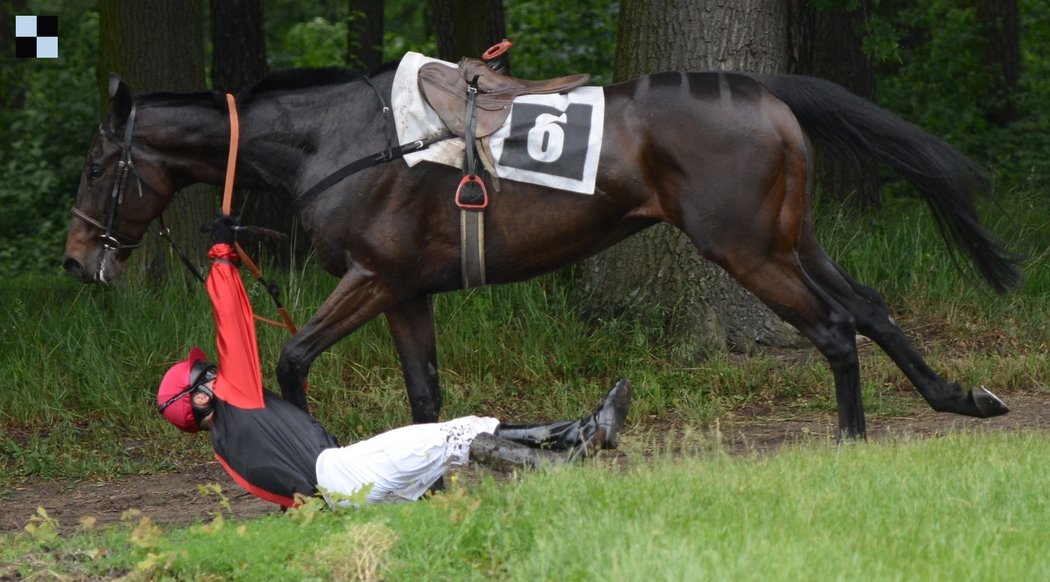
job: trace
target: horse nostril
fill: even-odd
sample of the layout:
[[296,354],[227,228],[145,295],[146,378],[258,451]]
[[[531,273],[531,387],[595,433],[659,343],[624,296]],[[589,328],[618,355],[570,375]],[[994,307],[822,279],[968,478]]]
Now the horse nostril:
[[63,268],[72,275],[78,279],[82,279],[84,270],[80,262],[71,257],[66,257],[63,262]]

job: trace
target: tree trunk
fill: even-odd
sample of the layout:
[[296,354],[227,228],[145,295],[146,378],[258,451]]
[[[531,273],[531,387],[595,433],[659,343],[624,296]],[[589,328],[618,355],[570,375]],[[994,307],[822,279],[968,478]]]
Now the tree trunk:
[[[864,26],[873,11],[872,0],[860,0],[856,8],[848,9],[840,5],[823,4],[824,8],[813,8],[813,2],[800,0],[790,3],[789,26],[793,27],[789,38],[791,59],[787,72],[818,77],[838,83],[860,96],[870,100],[875,99],[875,78],[873,61],[863,51]],[[861,207],[878,207],[881,203],[879,165],[874,159],[858,160],[853,163],[835,158],[825,160],[818,147],[816,153],[816,177],[818,190],[840,201],[850,201]]]
[[[614,313],[637,307],[648,308],[664,322],[679,360],[689,362],[712,351],[727,349],[746,350],[758,344],[783,345],[798,343],[800,336],[714,264],[704,261],[685,236],[669,226],[659,225],[629,239],[583,264],[577,271],[578,287],[593,313]],[[782,0],[626,0],[622,1],[615,78],[622,80],[661,70],[734,70],[758,72],[784,71],[788,64],[788,9]]]
[[985,41],[984,63],[994,80],[988,94],[989,104],[985,111],[985,116],[988,121],[999,126],[1004,126],[1016,119],[1016,109],[1013,97],[1017,93],[1020,74],[1020,41],[1019,10],[1017,0],[975,0],[977,17],[980,25],[980,33]]
[[[203,12],[201,0],[156,0],[128,2],[123,0],[99,0],[100,27],[99,62],[98,72],[101,110],[108,113],[108,77],[111,70],[121,76],[135,93],[163,90],[176,91],[204,90]],[[187,251],[190,257],[205,257],[209,240],[198,231],[201,224],[210,224],[217,209],[214,188],[192,187],[181,192],[165,212],[165,220],[175,243]],[[143,247],[134,253],[131,266],[150,280],[166,277],[174,269],[182,268],[166,242],[156,237],[146,237]]]
[[[213,47],[212,64],[212,86],[217,91],[235,93],[266,77],[268,71],[264,24],[264,9],[262,0],[211,0],[211,31]],[[294,205],[287,197],[266,192],[252,192],[237,189],[234,196],[233,212],[245,224],[265,227],[299,239],[291,246],[305,257],[311,247],[308,238],[303,234]],[[270,238],[242,237],[241,243],[255,259],[271,258],[281,264],[288,264],[288,245]]]
[[438,58],[452,62],[457,62],[464,57],[480,58],[483,52],[506,37],[506,27],[502,0],[432,0],[437,37]]
[[370,71],[383,64],[384,6],[383,0],[350,0],[349,4],[350,12],[348,31],[348,54],[347,63],[350,68],[366,71]]
[[213,48],[211,77],[213,89],[222,92],[235,92],[257,82],[267,75],[268,71],[264,24],[263,0],[210,0],[212,44]]

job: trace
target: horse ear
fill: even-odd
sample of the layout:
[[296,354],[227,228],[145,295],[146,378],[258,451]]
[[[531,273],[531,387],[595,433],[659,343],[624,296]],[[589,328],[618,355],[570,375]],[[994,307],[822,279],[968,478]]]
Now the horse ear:
[[131,92],[126,83],[115,73],[111,72],[109,81],[110,117],[114,132],[118,131],[118,125],[122,127],[126,121],[130,114],[132,105],[132,97]]

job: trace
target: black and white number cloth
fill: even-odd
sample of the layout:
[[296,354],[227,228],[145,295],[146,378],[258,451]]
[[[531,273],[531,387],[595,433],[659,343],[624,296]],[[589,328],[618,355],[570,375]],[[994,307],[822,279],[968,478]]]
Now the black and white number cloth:
[[[524,182],[584,194],[593,194],[602,141],[604,117],[604,93],[601,87],[580,87],[566,94],[527,95],[516,98],[506,123],[486,140],[493,156],[496,175],[502,179]],[[418,90],[417,71],[422,64],[436,60],[411,52],[404,56],[395,77],[392,100],[399,141],[405,143],[438,135],[444,131],[441,121],[425,103]],[[463,140],[457,139],[439,143],[426,150],[406,155],[404,159],[409,166],[425,160],[462,168],[464,151]],[[455,64],[439,61],[451,67]]]

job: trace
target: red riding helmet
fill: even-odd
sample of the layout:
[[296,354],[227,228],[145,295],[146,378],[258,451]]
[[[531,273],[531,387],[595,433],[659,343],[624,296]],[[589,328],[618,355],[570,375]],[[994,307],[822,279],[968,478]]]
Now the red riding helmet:
[[199,347],[192,347],[187,358],[170,367],[161,381],[157,395],[157,404],[162,415],[170,422],[184,432],[196,432],[201,429],[193,413],[191,392],[213,376],[215,367],[207,362],[205,353]]

